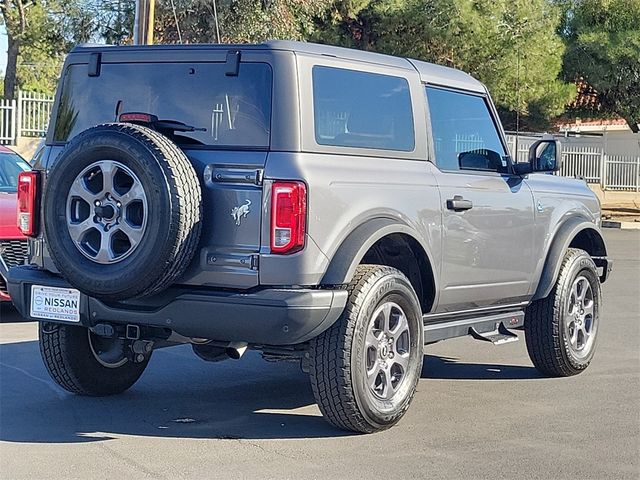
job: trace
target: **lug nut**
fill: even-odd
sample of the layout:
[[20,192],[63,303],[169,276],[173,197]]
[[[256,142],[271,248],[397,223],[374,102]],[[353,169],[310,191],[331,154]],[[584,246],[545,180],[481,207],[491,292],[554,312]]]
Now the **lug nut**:
[[94,203],[95,206],[101,206],[101,202],[98,200],[97,199]]
[[121,202],[117,202],[116,205],[119,209],[122,205]]

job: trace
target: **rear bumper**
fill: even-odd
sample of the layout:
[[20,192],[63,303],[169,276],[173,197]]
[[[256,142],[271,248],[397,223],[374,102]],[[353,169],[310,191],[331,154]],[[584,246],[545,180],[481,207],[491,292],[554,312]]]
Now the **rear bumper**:
[[[80,299],[80,324],[89,327],[99,323],[130,324],[170,329],[182,336],[204,338],[219,341],[244,341],[251,344],[278,345],[289,345],[304,342],[316,336],[333,324],[343,311],[347,298],[347,290],[327,290],[280,288],[267,289],[248,293],[207,289],[192,289],[175,287],[150,298],[114,303],[106,303],[83,294]],[[30,317],[30,300],[31,284],[69,288],[65,280],[48,272],[30,267],[16,267],[9,271],[8,280],[9,292],[16,307],[24,317],[37,321],[42,319]]]

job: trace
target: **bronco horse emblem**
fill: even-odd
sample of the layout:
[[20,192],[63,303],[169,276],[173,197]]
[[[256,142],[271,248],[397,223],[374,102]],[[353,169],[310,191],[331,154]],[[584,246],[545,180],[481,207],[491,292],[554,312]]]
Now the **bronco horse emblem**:
[[235,225],[240,226],[242,218],[247,216],[250,212],[249,206],[251,205],[251,201],[247,199],[243,205],[232,208],[231,215],[235,220]]

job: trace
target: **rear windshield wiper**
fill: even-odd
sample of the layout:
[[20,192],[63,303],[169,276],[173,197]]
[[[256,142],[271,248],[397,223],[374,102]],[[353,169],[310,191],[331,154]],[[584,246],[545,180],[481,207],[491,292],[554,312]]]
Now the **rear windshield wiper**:
[[193,126],[176,120],[163,119],[161,120],[156,116],[151,114],[140,112],[127,112],[119,115],[118,120],[122,122],[132,123],[150,127],[162,133],[184,132],[203,131],[207,131],[207,129]]

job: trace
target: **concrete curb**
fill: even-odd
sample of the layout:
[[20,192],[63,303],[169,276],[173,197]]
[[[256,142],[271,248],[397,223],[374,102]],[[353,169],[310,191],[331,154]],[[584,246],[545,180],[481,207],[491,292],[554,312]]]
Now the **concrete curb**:
[[631,230],[640,230],[640,222],[626,222],[602,220],[602,228],[611,228]]

